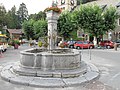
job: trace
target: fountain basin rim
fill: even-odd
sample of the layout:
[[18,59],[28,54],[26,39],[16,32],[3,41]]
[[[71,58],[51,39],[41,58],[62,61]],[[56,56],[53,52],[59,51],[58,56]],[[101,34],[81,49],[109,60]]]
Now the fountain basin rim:
[[[59,53],[55,52],[46,51],[42,51],[37,53],[28,52],[36,49],[34,48],[30,49],[28,49],[26,50],[20,51],[21,54],[26,55],[32,55],[37,56],[46,55],[44,56],[51,55],[64,55],[62,56],[67,55],[76,55],[81,54],[76,50],[71,50],[68,52]],[[59,49],[52,49],[55,50],[61,50]],[[60,49],[63,50],[68,50],[66,49]],[[42,50],[41,48],[40,50]]]

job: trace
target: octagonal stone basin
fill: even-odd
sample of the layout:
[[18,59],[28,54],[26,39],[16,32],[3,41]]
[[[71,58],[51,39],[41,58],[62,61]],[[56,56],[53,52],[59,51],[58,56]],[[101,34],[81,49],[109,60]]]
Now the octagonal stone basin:
[[39,69],[38,68],[42,70],[67,70],[76,69],[80,67],[80,55],[78,51],[71,49],[55,49],[51,51],[49,51],[46,49],[27,49],[29,50],[25,50],[20,52],[21,56],[20,63],[22,67],[27,68],[35,68]]

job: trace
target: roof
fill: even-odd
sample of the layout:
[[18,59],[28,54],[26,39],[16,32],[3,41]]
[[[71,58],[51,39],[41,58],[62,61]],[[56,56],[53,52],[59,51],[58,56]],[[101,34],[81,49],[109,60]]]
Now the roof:
[[120,1],[116,6],[117,8],[120,7]]
[[99,6],[104,10],[107,6],[107,4],[103,5]]
[[[94,0],[96,1],[89,2],[85,4],[82,5],[94,5],[95,4],[101,7],[102,9],[103,7],[103,11],[106,7],[110,6],[117,7],[117,8],[120,7],[120,0]],[[79,4],[76,8],[76,10],[79,9],[80,5]],[[118,13],[120,13],[120,9],[117,9]]]
[[14,34],[23,34],[23,33],[22,29],[7,29],[9,33]]
[[120,0],[97,0],[92,2],[86,3],[89,4],[96,4],[102,6],[100,5],[105,5],[110,6],[108,5],[117,6],[118,2],[119,4],[120,5],[119,1],[120,3]]

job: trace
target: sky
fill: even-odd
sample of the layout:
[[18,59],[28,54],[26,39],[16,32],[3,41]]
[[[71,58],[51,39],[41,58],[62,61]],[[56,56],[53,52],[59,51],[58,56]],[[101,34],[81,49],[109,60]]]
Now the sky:
[[28,8],[28,13],[30,14],[34,14],[40,12],[38,11],[42,11],[46,8],[51,6],[52,0],[0,0],[0,5],[2,3],[5,7],[7,11],[10,10],[11,10],[11,8],[15,5],[17,9],[18,10],[21,3],[23,2],[26,6],[27,10]]

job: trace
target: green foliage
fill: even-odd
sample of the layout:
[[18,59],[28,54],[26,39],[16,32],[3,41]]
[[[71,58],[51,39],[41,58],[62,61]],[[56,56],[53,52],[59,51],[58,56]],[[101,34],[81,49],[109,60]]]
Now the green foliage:
[[23,24],[23,29],[27,38],[28,39],[32,38],[33,39],[38,39],[39,37],[43,37],[47,35],[47,21],[43,19],[36,21],[35,22],[32,18],[31,20],[25,21]]
[[14,40],[14,42],[13,40],[14,44],[16,44],[20,45],[20,44],[19,40]]
[[20,22],[22,28],[22,23],[26,20],[28,19],[28,11],[25,4],[23,2],[22,5],[21,3],[17,12],[18,18]]
[[12,40],[11,43],[12,47],[13,46],[16,44],[20,45],[20,44],[19,40]]
[[7,23],[7,27],[11,29],[16,29],[14,28],[19,29],[21,28],[20,20],[19,22],[18,18],[18,15],[16,14],[17,10],[16,12],[16,7],[14,6],[10,9],[12,10],[9,10],[7,14],[7,18],[8,22]]
[[35,36],[36,38],[43,37],[47,35],[47,21],[45,20],[39,20],[35,22],[33,26],[34,26],[34,30]]
[[46,15],[45,12],[40,11],[38,14],[30,14],[29,19],[29,20],[32,19],[36,21],[43,19],[45,20],[46,19]]
[[43,44],[40,40],[38,43],[39,48],[40,46],[41,48]]
[[69,12],[65,12],[61,14],[58,21],[58,34],[63,37],[64,37],[64,39],[70,38],[71,37],[70,34],[73,30],[76,31],[77,29],[77,27],[74,21],[73,20],[73,15]]
[[48,47],[49,43],[47,42],[48,38],[49,37],[44,37],[44,41],[43,45],[46,49]]
[[[70,35],[73,40],[79,40],[79,38],[77,36],[77,31],[72,31],[70,34]],[[71,38],[68,39],[69,41],[70,39]]]
[[40,37],[45,37],[43,36],[47,35],[47,21],[45,20],[46,16],[47,15],[43,12],[41,11],[37,14],[32,14],[29,16],[29,20],[24,22],[23,24],[23,28],[25,32],[25,34],[29,40],[30,36],[33,40],[34,38],[37,39]]
[[7,25],[8,28],[13,29],[21,29],[21,26],[24,20],[27,20],[28,16],[28,12],[25,4],[23,2],[22,5],[21,3],[18,11],[16,11],[16,7],[14,5],[11,9],[11,11],[10,9],[7,13],[5,8],[2,4],[0,7],[0,28],[2,31],[2,27],[6,25]]
[[35,21],[31,19],[32,20],[26,21],[24,22],[22,26],[27,39],[29,40],[30,38],[34,39],[35,37],[34,30],[34,26],[33,26]]
[[106,9],[103,13],[103,18],[104,16],[103,21],[104,19],[104,25],[103,29],[107,31],[110,30],[114,30],[116,26],[116,21],[118,18],[118,14],[116,10],[117,9],[111,6],[110,7]]
[[93,34],[91,35],[98,37],[100,35],[102,35],[107,31],[111,29],[113,30],[115,27],[116,13],[114,12],[116,12],[115,8],[111,7],[104,12],[103,11],[101,7],[100,9],[100,7],[96,5],[92,5],[84,6],[80,5],[82,6],[79,8],[80,9],[73,12],[74,16],[74,19],[78,27],[79,28],[83,29],[85,33],[86,32]]
[[2,27],[3,29],[3,25],[4,27],[7,23],[6,12],[6,11],[5,7],[2,5],[0,5],[0,31],[3,31]]

